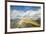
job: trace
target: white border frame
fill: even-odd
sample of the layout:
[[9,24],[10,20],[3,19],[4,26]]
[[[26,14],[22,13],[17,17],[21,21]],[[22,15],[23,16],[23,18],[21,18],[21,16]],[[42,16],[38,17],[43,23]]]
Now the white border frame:
[[[38,4],[28,3],[24,3],[12,2],[7,2],[7,32],[14,32],[25,31],[32,31],[43,30],[43,4]],[[24,6],[22,5],[27,6],[41,6],[41,26],[39,27],[33,28],[35,27],[29,28],[21,28],[11,29],[10,26],[10,5],[20,5]]]

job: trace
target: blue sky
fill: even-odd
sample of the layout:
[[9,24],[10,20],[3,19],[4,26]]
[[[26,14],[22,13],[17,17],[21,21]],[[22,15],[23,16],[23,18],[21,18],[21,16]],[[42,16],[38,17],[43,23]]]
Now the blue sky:
[[36,11],[40,9],[40,6],[23,6],[11,5],[10,7],[11,11],[16,10],[21,11],[25,11],[29,10]]

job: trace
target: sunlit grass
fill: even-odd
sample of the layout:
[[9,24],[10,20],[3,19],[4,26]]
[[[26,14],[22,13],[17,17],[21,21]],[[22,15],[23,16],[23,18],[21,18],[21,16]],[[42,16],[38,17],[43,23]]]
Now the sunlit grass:
[[22,19],[16,23],[16,21],[13,21],[11,25],[13,25],[10,27],[15,28],[20,28],[31,27],[40,27],[40,22],[39,24],[40,20],[33,20],[30,18],[24,18]]

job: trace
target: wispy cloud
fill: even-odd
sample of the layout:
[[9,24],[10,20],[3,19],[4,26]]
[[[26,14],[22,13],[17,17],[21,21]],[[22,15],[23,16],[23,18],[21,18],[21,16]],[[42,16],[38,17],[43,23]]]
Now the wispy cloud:
[[39,18],[40,18],[41,13],[39,9],[39,11],[34,11],[30,10],[26,11],[27,12],[21,11],[13,10],[11,13],[11,19],[20,18],[20,19],[24,17],[25,16],[31,18],[35,20]]

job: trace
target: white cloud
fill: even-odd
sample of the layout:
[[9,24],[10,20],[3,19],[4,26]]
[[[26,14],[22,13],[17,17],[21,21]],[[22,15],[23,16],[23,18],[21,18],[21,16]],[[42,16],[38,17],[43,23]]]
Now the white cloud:
[[[13,10],[11,13],[11,19],[13,19],[17,18],[17,16],[23,16],[24,14],[24,12],[22,11]],[[18,17],[18,18],[19,18],[20,17]]]
[[31,19],[32,18],[33,20],[37,20],[39,17],[40,19],[41,13],[40,9],[39,11],[27,11],[27,12]]
[[[33,11],[29,10],[25,12],[23,11],[19,11],[15,10],[11,12],[11,19],[20,18],[20,19],[24,17],[25,16],[26,16],[33,19],[35,20],[39,18],[40,18],[41,13],[39,9],[39,11]],[[20,17],[17,17],[18,16]],[[29,17],[29,16],[30,16],[31,17]]]

